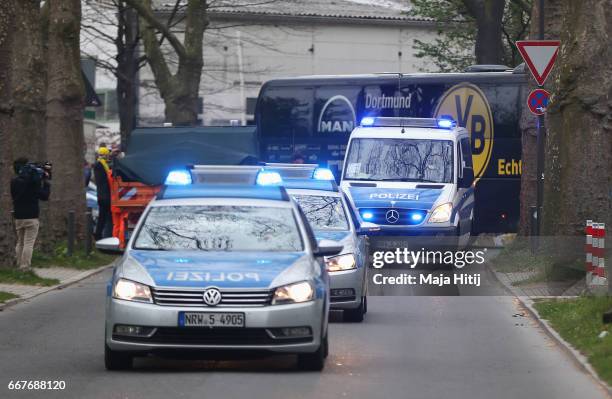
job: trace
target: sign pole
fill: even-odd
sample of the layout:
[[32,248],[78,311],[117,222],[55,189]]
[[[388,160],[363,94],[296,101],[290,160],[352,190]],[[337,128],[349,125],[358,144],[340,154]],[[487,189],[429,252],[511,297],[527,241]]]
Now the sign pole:
[[[545,126],[544,127],[545,119],[543,114],[537,116],[537,163],[536,167],[537,171],[536,186],[536,207],[537,211],[536,228],[536,236],[540,236],[541,232],[541,228],[544,182],[544,164]],[[544,0],[539,0],[539,11],[538,15],[539,19],[539,30],[538,35],[540,40],[544,40]],[[540,243],[536,241],[535,245],[536,250]]]

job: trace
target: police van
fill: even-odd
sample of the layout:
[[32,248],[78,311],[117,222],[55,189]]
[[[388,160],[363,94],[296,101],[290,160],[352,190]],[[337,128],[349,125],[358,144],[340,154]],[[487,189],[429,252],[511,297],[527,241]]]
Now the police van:
[[449,119],[377,117],[362,118],[361,125],[351,133],[342,172],[341,187],[353,209],[358,225],[358,233],[369,236],[372,246],[385,246],[390,238],[419,236],[424,237],[448,238],[447,243],[462,246],[466,245],[469,239],[474,216],[474,172],[468,131]]

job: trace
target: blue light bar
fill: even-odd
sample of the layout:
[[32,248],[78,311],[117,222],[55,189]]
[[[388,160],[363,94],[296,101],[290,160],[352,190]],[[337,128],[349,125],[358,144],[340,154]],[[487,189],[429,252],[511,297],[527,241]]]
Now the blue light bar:
[[312,177],[316,180],[335,180],[335,178],[331,170],[327,168],[326,168],[319,167],[314,170]]
[[455,126],[455,122],[451,119],[438,119],[437,122],[438,127],[442,128],[449,129]]
[[289,197],[283,187],[273,186],[264,186],[226,185],[193,184],[188,186],[169,186],[157,195],[158,199],[202,198],[244,198],[289,201]]
[[183,169],[173,170],[169,172],[165,180],[165,185],[192,185],[192,179],[190,171]]
[[361,121],[361,126],[370,126],[374,125],[375,121],[375,118],[373,117],[363,117]]
[[281,186],[283,181],[279,173],[274,171],[262,170],[257,175],[256,180],[256,184],[262,186]]

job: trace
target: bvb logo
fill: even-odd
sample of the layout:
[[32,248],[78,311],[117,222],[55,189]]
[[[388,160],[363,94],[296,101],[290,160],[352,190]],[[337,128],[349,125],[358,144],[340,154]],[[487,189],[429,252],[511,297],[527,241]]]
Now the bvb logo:
[[477,86],[467,83],[460,83],[447,90],[441,98],[434,114],[436,118],[446,115],[452,117],[461,127],[465,127],[469,131],[473,160],[473,164],[475,177],[478,178],[484,174],[490,160],[493,146],[494,132],[493,120],[491,110],[488,102],[484,94]]

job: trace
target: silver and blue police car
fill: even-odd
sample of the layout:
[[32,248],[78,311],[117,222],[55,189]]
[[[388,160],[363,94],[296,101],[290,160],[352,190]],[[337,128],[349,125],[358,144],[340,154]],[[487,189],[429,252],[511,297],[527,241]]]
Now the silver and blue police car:
[[331,171],[326,168],[321,168],[314,164],[304,164],[300,165],[267,163],[265,169],[276,171],[281,174],[284,186],[289,194],[297,201],[314,232],[315,237],[319,240],[326,239],[338,241],[345,247],[340,255],[325,258],[327,271],[330,275],[331,309],[343,311],[343,317],[345,321],[354,322],[362,322],[367,311],[367,282],[366,278],[367,264],[367,255],[364,240],[356,234],[354,222],[344,196],[340,193]]
[[[329,277],[324,264],[324,257],[337,255],[343,248],[338,242],[316,240],[300,208],[279,184],[281,179],[278,173],[262,171],[260,167],[196,167],[189,171],[172,171],[168,177],[167,185],[145,210],[114,272],[107,290],[105,340],[105,364],[108,370],[131,368],[134,357],[157,353],[168,355],[198,351],[265,351],[297,354],[299,368],[321,371],[328,353]],[[96,247],[107,252],[118,249],[118,239],[110,238],[98,242]],[[233,184],[222,184],[231,181],[231,176],[238,177]],[[260,185],[248,185],[256,179]]]

